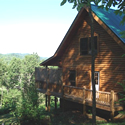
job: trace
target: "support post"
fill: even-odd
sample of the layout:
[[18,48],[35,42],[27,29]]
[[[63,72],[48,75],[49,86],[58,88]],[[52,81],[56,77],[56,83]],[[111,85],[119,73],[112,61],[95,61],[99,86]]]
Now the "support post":
[[114,92],[115,91],[111,90],[110,101],[110,108],[111,112],[110,117],[111,115],[111,121],[115,122],[114,121]]
[[47,89],[47,94],[49,90],[49,70],[47,66],[46,67],[47,75],[46,79]]
[[57,110],[57,97],[55,97],[55,110]]
[[60,97],[60,109],[62,109],[62,99]]
[[83,113],[84,117],[86,115],[86,111],[85,98],[85,87],[83,87]]
[[45,99],[45,104],[46,108],[45,109],[47,112],[47,95],[45,95],[46,101]]
[[48,96],[48,110],[50,113],[50,93]]
[[65,108],[65,104],[64,95],[64,86],[62,86],[62,102],[63,100],[62,107],[63,112]]

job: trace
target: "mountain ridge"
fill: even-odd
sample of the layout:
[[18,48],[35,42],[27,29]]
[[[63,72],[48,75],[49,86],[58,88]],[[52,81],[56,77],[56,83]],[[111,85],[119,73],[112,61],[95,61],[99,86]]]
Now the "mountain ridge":
[[[27,55],[32,55],[28,53],[10,53],[4,54],[0,53],[0,58],[4,58],[5,60],[9,61],[14,57],[22,59]],[[49,57],[41,57],[38,55],[40,58],[40,60],[45,60]]]

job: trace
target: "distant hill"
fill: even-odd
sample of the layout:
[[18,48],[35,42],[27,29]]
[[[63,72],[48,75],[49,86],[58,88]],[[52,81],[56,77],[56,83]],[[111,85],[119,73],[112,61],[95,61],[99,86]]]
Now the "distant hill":
[[[8,62],[14,57],[22,59],[27,55],[29,55],[29,53],[10,53],[6,54],[0,54],[0,58],[3,58]],[[49,57],[40,57],[40,61],[41,59],[42,61],[47,59]]]

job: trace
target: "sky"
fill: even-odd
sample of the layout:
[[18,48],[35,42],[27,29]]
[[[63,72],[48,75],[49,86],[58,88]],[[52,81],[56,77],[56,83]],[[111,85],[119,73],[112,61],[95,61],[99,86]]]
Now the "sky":
[[71,25],[77,14],[78,13],[76,9],[72,9],[72,4],[67,3],[63,6],[59,6],[62,0],[0,0],[0,53],[4,54],[9,53],[30,53],[28,54],[37,53],[39,56],[44,57],[50,57],[54,54],[58,47],[68,30]]

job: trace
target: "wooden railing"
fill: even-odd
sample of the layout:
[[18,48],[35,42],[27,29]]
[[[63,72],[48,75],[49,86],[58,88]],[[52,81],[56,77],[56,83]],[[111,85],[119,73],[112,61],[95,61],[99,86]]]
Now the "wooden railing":
[[49,84],[48,88],[50,92],[62,93],[60,92],[62,92],[61,88],[62,90],[62,85],[58,84]]
[[36,88],[39,89],[51,92],[61,93],[62,91],[62,85],[58,84],[48,84],[48,86],[46,82],[36,82]]
[[97,102],[109,105],[110,103],[110,99],[111,101],[110,97],[111,99],[111,92],[108,92],[96,91],[96,100]]
[[46,82],[36,81],[36,88],[38,89],[42,89],[47,90],[47,86]]
[[92,90],[88,89],[82,88],[85,89],[85,99],[88,100],[92,100]]
[[83,88],[71,86],[64,85],[66,86],[63,86],[63,94],[66,95],[77,97],[83,97]]
[[[62,88],[62,85],[58,84],[49,84],[48,87],[48,89],[50,92],[63,93],[62,95],[66,95],[67,97],[70,96],[83,99],[83,98],[87,101],[92,101],[92,90],[88,89],[87,90],[84,86],[83,88],[79,87],[64,85]],[[111,105],[112,101],[114,101],[112,102],[116,104],[114,105],[119,105],[118,101],[119,99],[118,93],[115,93],[114,90],[112,95],[112,92],[106,92],[100,91],[96,91],[96,102],[99,103],[107,105]],[[39,89],[42,89],[47,90],[47,84],[45,83],[40,83],[40,81],[37,85]],[[84,95],[85,97],[82,96]]]
[[[85,99],[85,100],[92,101],[92,90],[88,89],[84,88],[86,87],[80,88],[81,87],[70,86],[64,85],[63,88],[63,95],[71,96],[81,98],[81,99],[84,98],[83,95],[85,95]],[[110,92],[96,91],[96,102],[99,103],[107,105],[111,105],[112,101],[117,105],[119,104],[118,101],[119,100],[118,93],[116,93],[113,91]],[[116,102],[118,103],[115,103]]]

